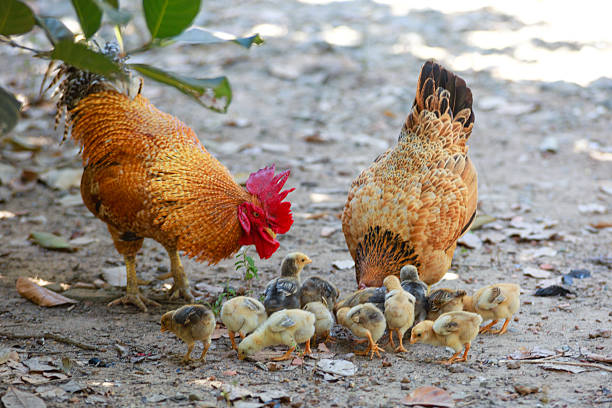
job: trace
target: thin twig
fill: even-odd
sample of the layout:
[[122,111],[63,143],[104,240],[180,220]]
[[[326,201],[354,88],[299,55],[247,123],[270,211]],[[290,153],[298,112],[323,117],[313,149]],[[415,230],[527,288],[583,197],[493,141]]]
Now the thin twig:
[[44,52],[44,51],[39,50],[35,49],[19,44],[14,41],[10,39],[7,39],[3,37],[0,37],[0,42],[6,43],[10,46],[17,48],[19,48],[33,52],[37,54],[40,54]]
[[14,334],[10,333],[0,332],[0,336],[15,339],[42,338],[49,338],[61,343],[72,345],[80,348],[86,350],[102,352],[107,351],[105,350],[89,344],[79,342],[66,337],[62,336],[52,333],[46,332],[43,334]]
[[[590,367],[612,372],[612,368],[593,363],[579,362],[554,361],[551,361],[550,359],[558,356],[550,356],[552,357],[541,358],[543,359],[521,360],[503,360],[499,362],[505,362],[514,361],[518,363],[536,364],[540,363],[542,364],[546,363],[551,364],[556,364],[573,366],[586,367]],[[548,360],[544,362],[542,360]]]

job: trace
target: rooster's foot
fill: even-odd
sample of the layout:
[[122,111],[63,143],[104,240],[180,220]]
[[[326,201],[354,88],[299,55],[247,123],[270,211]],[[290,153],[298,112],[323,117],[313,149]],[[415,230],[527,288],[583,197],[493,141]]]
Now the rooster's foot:
[[139,293],[135,294],[128,294],[111,302],[106,306],[111,307],[120,304],[126,305],[127,304],[131,304],[136,306],[142,310],[142,311],[147,312],[148,310],[146,305],[151,305],[156,307],[160,307],[161,305],[154,301],[149,299],[143,295]]

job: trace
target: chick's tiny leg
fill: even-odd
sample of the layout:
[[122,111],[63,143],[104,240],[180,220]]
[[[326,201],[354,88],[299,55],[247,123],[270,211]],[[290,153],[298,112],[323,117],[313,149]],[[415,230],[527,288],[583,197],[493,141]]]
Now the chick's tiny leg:
[[379,357],[380,357],[380,352],[385,350],[380,347],[374,342],[370,332],[366,332],[366,333],[369,344],[368,348],[364,351],[363,352],[359,352],[355,351],[356,356],[357,355],[366,355],[370,354],[370,358],[372,361],[374,353]]
[[306,355],[311,354],[312,352],[310,345],[310,339],[308,339],[305,345],[305,349],[303,354]]
[[387,344],[391,344],[391,345],[394,350],[396,346],[395,345],[393,337],[393,332],[394,334],[395,329],[389,329],[389,338]]
[[125,256],[126,272],[127,276],[126,295],[107,304],[110,307],[119,304],[132,304],[138,307],[145,312],[148,310],[146,305],[152,305],[157,307],[161,306],[158,303],[147,298],[139,292],[138,283],[135,267],[135,256]]
[[461,358],[457,359],[456,361],[460,362],[464,362],[467,361],[467,355],[470,349],[470,343],[466,343],[465,346],[464,344],[465,350]]
[[172,247],[166,247],[171,263],[171,274],[174,280],[174,284],[170,290],[170,299],[174,299],[181,296],[188,302],[192,303],[195,300],[191,292],[190,286],[182,265],[179,254],[177,249]]
[[208,342],[202,342],[203,346],[203,350],[199,359],[200,361],[204,361],[208,350],[211,344],[209,340]]
[[399,345],[396,349],[395,347],[395,352],[407,352],[407,350],[403,345],[403,335],[405,334],[398,329],[397,330],[397,331],[399,339]]
[[295,349],[296,347],[294,346],[287,350],[287,351],[285,354],[279,357],[272,358],[273,361],[281,361],[288,360]]
[[491,329],[498,321],[499,320],[494,320],[487,324],[487,325],[480,328],[479,330],[479,334],[487,333],[487,332],[491,331]]
[[235,342],[235,333],[233,331],[229,331],[228,329],[228,332],[232,346],[232,349],[237,350],[237,346]]
[[510,319],[506,319],[501,328],[502,329],[496,330],[490,330],[490,333],[493,334],[498,334],[500,335],[506,333],[508,325],[509,325]]
[[191,360],[190,356],[195,346],[195,342],[188,344],[188,349],[186,353],[183,358],[183,362],[187,362]]
[[458,357],[461,352],[461,350],[457,352],[447,360],[442,360],[438,362],[441,364],[448,365],[453,363],[459,360],[459,357]]

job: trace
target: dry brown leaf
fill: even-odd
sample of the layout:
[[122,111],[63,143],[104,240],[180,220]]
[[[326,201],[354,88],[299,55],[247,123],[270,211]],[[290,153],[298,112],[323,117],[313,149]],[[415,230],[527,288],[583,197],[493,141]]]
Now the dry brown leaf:
[[558,354],[553,351],[539,347],[540,346],[535,346],[531,349],[526,349],[524,346],[507,357],[510,359],[515,360],[532,359],[536,359],[554,356]]
[[233,370],[227,370],[222,373],[225,376],[233,376],[237,375],[237,371]]
[[216,327],[211,336],[211,339],[215,340],[220,338],[222,337],[229,338],[228,330],[226,328]]
[[608,228],[612,228],[612,222],[597,222],[599,223],[594,223],[590,224],[593,228],[600,229]]
[[402,400],[402,404],[409,406],[441,407],[454,407],[454,402],[449,393],[443,389],[431,386],[423,386],[425,387],[420,387],[414,390]]
[[46,406],[45,402],[40,398],[30,393],[22,391],[12,387],[10,387],[7,391],[2,397],[1,400],[6,408],[45,408]]
[[593,361],[607,363],[612,363],[612,356],[608,355],[609,356],[594,353],[590,353],[586,352],[588,353],[583,353],[583,357],[588,360]]
[[73,304],[78,303],[76,300],[70,299],[48,289],[42,287],[33,282],[28,278],[22,277],[17,278],[16,286],[17,292],[23,297],[40,306],[50,307],[67,304]]

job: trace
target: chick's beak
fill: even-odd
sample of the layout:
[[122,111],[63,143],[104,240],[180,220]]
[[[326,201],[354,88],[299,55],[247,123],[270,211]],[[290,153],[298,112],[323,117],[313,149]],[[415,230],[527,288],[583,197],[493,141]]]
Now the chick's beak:
[[411,336],[410,340],[410,344],[415,344],[417,341],[417,339],[413,336]]
[[265,230],[264,231],[270,236],[272,240],[275,240],[276,236],[276,234],[271,228],[267,227],[263,229]]
[[312,262],[312,260],[310,258],[306,257],[306,260],[304,262],[305,265],[311,264]]

